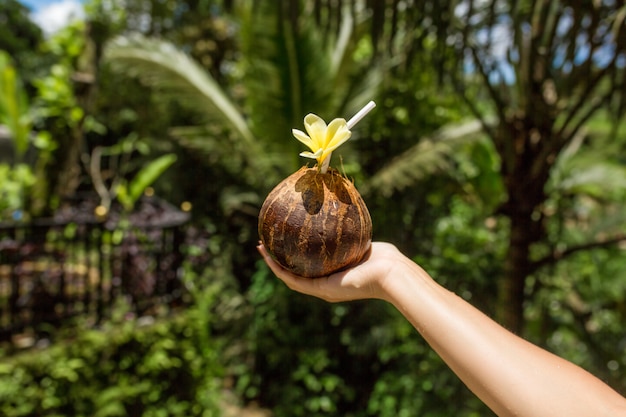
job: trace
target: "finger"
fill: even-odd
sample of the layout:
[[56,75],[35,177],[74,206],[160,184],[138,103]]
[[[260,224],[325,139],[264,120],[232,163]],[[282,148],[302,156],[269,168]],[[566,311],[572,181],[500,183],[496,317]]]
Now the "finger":
[[264,246],[260,244],[257,249],[272,272],[292,290],[306,294],[323,298],[324,289],[321,287],[327,280],[327,278],[316,278],[314,279],[297,276],[284,268],[271,257]]
[[269,254],[263,244],[259,243],[260,244],[256,246],[258,251],[261,255],[266,263],[270,268],[273,272],[276,269],[281,268],[273,259]]
[[293,275],[279,264],[275,261],[263,245],[259,244],[257,247],[257,249],[262,256],[267,265],[269,266],[272,271],[276,275],[280,278],[283,279],[282,277],[286,275]]
[[265,245],[259,244],[257,247],[257,249],[262,256],[264,260],[268,266],[277,277],[284,281],[289,282],[293,281],[298,277],[288,271],[275,261],[264,246]]

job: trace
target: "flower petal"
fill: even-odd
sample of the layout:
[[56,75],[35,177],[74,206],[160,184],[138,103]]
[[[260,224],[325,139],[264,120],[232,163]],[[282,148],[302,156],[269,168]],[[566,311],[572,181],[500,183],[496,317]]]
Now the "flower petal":
[[328,126],[325,133],[324,142],[324,147],[327,147],[331,142],[334,136],[344,127],[347,129],[347,124],[345,120],[341,118],[337,118],[333,120]]
[[[342,144],[346,142],[351,136],[351,132],[348,128],[346,123],[344,119],[336,119],[332,121],[328,128],[327,137],[327,141],[324,148],[325,150],[332,151],[337,148]],[[330,134],[332,131],[332,137]]]
[[313,153],[306,151],[300,153],[299,155],[303,157],[314,159],[318,159],[318,163],[320,158],[323,152],[323,149],[319,149],[314,153]]
[[296,139],[297,139],[312,150],[312,151],[316,151],[315,146],[311,138],[303,132],[297,129],[292,129],[292,133]]
[[311,139],[313,143],[318,149],[323,147],[327,128],[327,126],[323,119],[318,116],[314,114],[310,113],[304,119],[305,128]]
[[344,143],[350,138],[350,135],[346,135],[342,140],[338,140],[334,142],[333,146],[329,146],[323,149],[326,151],[332,152]]

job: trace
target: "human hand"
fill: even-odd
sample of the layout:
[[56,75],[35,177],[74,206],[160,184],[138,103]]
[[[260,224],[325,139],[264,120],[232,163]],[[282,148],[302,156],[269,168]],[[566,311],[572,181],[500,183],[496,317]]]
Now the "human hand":
[[368,252],[360,263],[354,267],[331,275],[327,277],[315,278],[305,278],[293,274],[274,261],[262,244],[257,247],[264,260],[277,277],[283,281],[290,289],[320,298],[330,302],[335,302],[375,298],[382,299],[386,298],[384,283],[399,260],[406,259],[393,244],[379,242],[373,242]]

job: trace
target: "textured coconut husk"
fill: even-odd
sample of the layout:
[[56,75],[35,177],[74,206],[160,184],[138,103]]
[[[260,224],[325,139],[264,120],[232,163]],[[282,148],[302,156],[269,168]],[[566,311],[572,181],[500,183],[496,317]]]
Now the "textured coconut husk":
[[365,203],[353,184],[335,170],[330,168],[326,173],[319,172],[317,168],[303,167],[277,185],[268,195],[259,214],[259,234],[261,241],[277,262],[297,275],[312,278],[326,276],[359,263],[369,249],[372,236],[372,225],[371,218]]

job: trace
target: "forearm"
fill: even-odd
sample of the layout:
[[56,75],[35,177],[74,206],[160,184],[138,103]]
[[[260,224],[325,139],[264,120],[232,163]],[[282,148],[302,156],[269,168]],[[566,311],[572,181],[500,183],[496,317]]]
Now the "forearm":
[[437,284],[418,266],[410,262],[403,262],[384,282],[383,286],[386,299],[397,307],[467,386],[500,416],[597,416],[624,415],[626,400],[603,383],[580,368],[512,334],[465,301]]
[[602,382],[580,368],[531,344],[507,331],[467,302],[434,282],[427,273],[389,244],[374,242],[366,259],[356,267],[326,278],[310,279],[294,276],[273,261],[262,245],[258,248],[270,267],[291,289],[333,302],[370,298],[384,299],[397,307],[470,389],[500,416],[544,417],[549,416],[585,417],[626,416],[626,400]]

